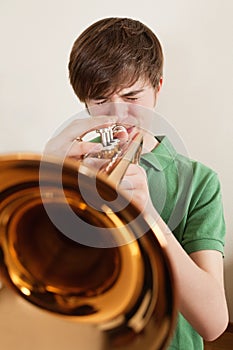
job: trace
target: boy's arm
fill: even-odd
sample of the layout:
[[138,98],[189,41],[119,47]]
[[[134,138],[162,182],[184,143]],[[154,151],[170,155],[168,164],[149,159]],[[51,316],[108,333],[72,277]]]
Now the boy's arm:
[[163,233],[167,242],[166,251],[171,262],[178,295],[179,310],[187,320],[205,340],[211,341],[217,338],[226,329],[228,322],[228,313],[225,295],[223,277],[223,262],[222,253],[216,250],[202,250],[188,255],[164,222],[155,209],[150,199],[146,175],[143,169],[139,166],[133,164],[130,165],[122,182],[119,188],[123,191],[128,198],[132,200],[139,210],[148,214],[153,218],[155,225],[155,230],[157,229]]

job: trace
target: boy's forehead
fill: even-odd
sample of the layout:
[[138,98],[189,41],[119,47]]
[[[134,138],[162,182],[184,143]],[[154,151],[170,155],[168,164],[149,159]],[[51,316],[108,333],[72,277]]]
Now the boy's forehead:
[[132,92],[135,92],[143,90],[146,88],[151,86],[150,82],[142,79],[138,79],[135,83],[131,84],[123,84],[119,86],[113,94],[116,93],[119,95],[126,95]]
[[143,88],[149,85],[149,81],[145,82],[145,80],[139,79],[135,82],[136,83],[129,85],[131,86],[126,86],[120,90],[122,91],[120,92],[126,92],[130,90],[130,91],[133,90],[138,90]]

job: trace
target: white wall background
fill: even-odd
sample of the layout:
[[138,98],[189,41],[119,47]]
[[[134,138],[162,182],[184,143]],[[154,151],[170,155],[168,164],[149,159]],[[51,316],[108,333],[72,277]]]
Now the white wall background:
[[125,16],[135,18],[144,22],[156,32],[162,43],[165,55],[165,79],[157,110],[175,127],[182,138],[191,157],[200,160],[217,171],[221,180],[227,227],[225,266],[226,288],[231,318],[233,322],[233,281],[232,277],[233,263],[233,188],[232,184],[233,174],[232,140],[233,120],[233,105],[232,101],[233,87],[233,26],[232,22],[233,4],[232,0],[150,0],[139,3],[129,0],[108,1],[42,0],[9,0],[0,2],[0,117],[0,152],[32,151],[40,152],[47,140],[61,123],[82,109],[73,93],[68,81],[67,63],[72,44],[83,29],[96,20],[108,16]]

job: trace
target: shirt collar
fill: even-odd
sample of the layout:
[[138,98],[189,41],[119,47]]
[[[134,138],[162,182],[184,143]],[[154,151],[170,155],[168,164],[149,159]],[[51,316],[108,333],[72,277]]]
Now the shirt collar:
[[162,171],[172,162],[173,162],[177,155],[176,151],[166,136],[156,136],[156,138],[159,142],[159,143],[151,152],[147,153],[141,155],[141,158],[142,162],[147,163],[158,171]]

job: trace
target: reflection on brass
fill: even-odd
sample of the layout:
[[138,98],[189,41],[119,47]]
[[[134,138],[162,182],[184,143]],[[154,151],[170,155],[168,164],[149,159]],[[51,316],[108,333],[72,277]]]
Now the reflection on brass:
[[[116,194],[115,188],[106,176],[100,174],[96,177],[90,167],[68,160],[63,163],[57,159],[31,154],[14,154],[0,156],[0,278],[5,284],[31,303],[48,311],[70,318],[75,322],[83,322],[96,325],[103,334],[105,340],[101,349],[121,350],[166,349],[173,331],[176,315],[176,297],[170,265],[163,246],[156,234],[156,229],[152,227],[133,205],[120,194]],[[79,218],[80,226],[71,223],[70,216]],[[98,191],[92,191],[95,186]],[[105,198],[102,203],[100,197]]]
[[[106,127],[95,130],[98,136],[100,134],[100,140],[97,140],[103,145],[103,149],[97,152],[85,155],[83,164],[88,158],[88,162],[92,158],[93,160],[91,164],[93,168],[95,166],[99,174],[103,174],[108,176],[108,182],[116,187],[120,181],[128,167],[130,163],[138,163],[140,155],[142,149],[143,139],[142,133],[135,127],[131,126],[130,128],[131,130],[129,134],[127,132],[127,128],[119,124],[114,125]],[[122,140],[114,136],[119,133],[128,134],[128,140]],[[89,130],[80,137],[81,140],[89,135]]]

